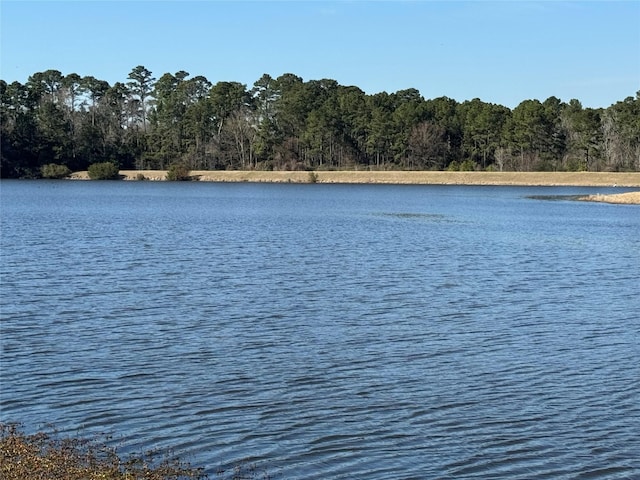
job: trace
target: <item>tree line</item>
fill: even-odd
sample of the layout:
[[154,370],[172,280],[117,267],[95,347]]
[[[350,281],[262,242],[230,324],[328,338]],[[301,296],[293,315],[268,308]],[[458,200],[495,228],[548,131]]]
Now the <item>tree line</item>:
[[187,72],[165,73],[157,80],[145,66],[136,66],[124,81],[112,84],[94,77],[49,70],[31,75],[25,84],[0,80],[1,112],[1,177],[40,177],[44,167],[59,166],[73,171],[86,170],[92,164],[109,161],[121,169],[167,169],[176,163],[194,170],[239,169],[284,170],[359,169],[543,171],[640,171],[640,92],[603,109],[584,108],[577,98],[566,103],[553,96],[543,101],[526,99],[513,109],[476,99],[462,102],[446,97],[426,99],[415,89],[366,94],[357,86],[343,86],[330,79],[304,81],[290,72],[274,78],[266,73],[250,87],[235,81],[211,82],[202,76],[191,77]]

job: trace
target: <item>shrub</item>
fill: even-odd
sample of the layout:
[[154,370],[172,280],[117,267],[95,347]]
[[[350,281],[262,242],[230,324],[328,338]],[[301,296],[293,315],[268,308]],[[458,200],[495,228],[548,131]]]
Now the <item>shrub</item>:
[[309,184],[310,183],[317,183],[318,179],[318,175],[316,172],[312,171],[310,171],[308,175]]
[[51,163],[41,167],[41,174],[43,178],[52,179],[59,179],[67,177],[71,174],[71,170],[65,165]]
[[166,176],[166,179],[170,181],[187,181],[191,180],[190,171],[188,167],[184,164],[180,163],[177,163],[170,166]]
[[460,164],[459,170],[462,171],[474,171],[476,168],[476,164],[472,160],[468,159],[466,160]]
[[144,174],[140,173],[139,172],[136,176],[136,180],[138,181],[142,181],[147,180],[147,179]]
[[587,170],[586,165],[584,160],[580,158],[572,156],[566,160],[566,170],[574,172],[581,171],[585,171]]
[[119,178],[119,172],[118,168],[114,163],[110,162],[104,162],[100,163],[95,163],[89,166],[88,171],[89,177],[93,180],[111,180]]
[[460,163],[454,160],[449,165],[447,169],[449,171],[459,171],[460,169]]

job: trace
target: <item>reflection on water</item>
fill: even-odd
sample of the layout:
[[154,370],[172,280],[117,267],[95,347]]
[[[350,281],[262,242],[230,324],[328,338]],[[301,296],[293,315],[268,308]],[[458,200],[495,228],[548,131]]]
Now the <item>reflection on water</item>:
[[635,207],[573,202],[544,202],[535,198],[592,193],[561,188],[120,183],[2,182],[2,369],[1,420],[23,422],[32,430],[52,421],[64,432],[112,432],[125,449],[174,448],[211,472],[242,462],[257,463],[277,477],[290,479],[361,478],[635,478],[640,476],[640,358],[639,343],[640,218]]

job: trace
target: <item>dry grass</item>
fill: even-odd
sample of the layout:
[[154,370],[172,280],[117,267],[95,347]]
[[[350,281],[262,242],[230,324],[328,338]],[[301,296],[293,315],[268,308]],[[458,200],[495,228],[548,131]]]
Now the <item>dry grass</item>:
[[633,191],[635,192],[630,192],[618,194],[601,194],[589,195],[584,197],[580,197],[579,200],[595,202],[600,202],[618,204],[633,204],[640,205],[640,191]]
[[[316,171],[314,183],[373,184],[423,184],[446,185],[504,185],[527,186],[601,186],[640,187],[640,172],[620,173],[592,172],[489,172],[407,171]],[[311,183],[310,172],[302,171],[191,171],[191,175],[200,181],[223,182],[272,182],[295,183]],[[166,170],[151,170],[141,171],[123,170],[119,173],[127,180],[137,180],[141,174],[148,180],[166,180]],[[88,179],[86,172],[74,172],[70,178],[77,179]]]
[[16,425],[0,424],[0,479],[5,480],[172,480],[202,480],[207,478],[200,469],[192,468],[188,465],[176,460],[166,460],[156,463],[152,454],[147,454],[125,460],[119,458],[114,449],[102,443],[87,440],[66,438],[61,439],[56,436],[41,432],[33,435],[24,434]]

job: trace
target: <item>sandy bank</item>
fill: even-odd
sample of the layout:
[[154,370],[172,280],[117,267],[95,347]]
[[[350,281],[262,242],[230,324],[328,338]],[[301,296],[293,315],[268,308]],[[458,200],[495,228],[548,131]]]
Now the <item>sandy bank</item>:
[[[422,184],[445,185],[503,185],[526,186],[565,186],[640,187],[640,172],[626,173],[582,172],[454,172],[440,171],[436,172],[426,171],[319,171],[315,173],[317,183],[374,184]],[[200,181],[221,182],[281,182],[308,183],[312,180],[310,172],[302,171],[191,171],[192,176]],[[140,174],[149,180],[166,180],[166,171],[158,170],[145,170],[141,171],[123,170],[119,172],[125,180],[136,180]],[[70,178],[77,179],[88,179],[88,172],[74,172]]]
[[589,195],[584,197],[580,197],[579,200],[585,201],[598,202],[612,203],[617,204],[633,204],[640,205],[640,191],[633,191],[635,192],[630,192],[618,194],[601,194]]

